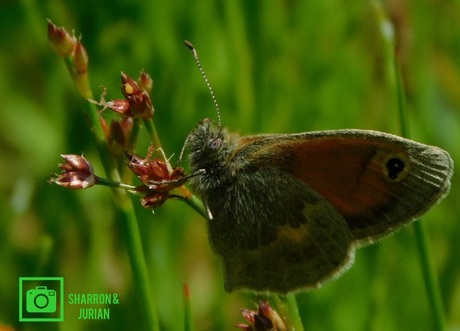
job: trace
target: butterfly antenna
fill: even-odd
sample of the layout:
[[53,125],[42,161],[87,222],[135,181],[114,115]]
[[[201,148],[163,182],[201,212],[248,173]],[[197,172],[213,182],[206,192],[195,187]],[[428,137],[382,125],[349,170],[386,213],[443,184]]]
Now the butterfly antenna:
[[216,109],[218,120],[218,125],[220,129],[221,127],[221,118],[219,106],[215,97],[213,90],[205,73],[203,69],[199,60],[198,55],[195,48],[194,47],[189,41],[185,40],[184,42],[187,47],[191,50],[192,54],[194,57],[197,65],[204,79],[212,98],[214,105]]

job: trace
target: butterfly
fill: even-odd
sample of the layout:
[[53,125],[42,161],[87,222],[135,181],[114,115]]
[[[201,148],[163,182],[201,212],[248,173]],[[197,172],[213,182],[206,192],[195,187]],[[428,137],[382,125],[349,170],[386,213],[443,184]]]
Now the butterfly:
[[[222,261],[225,272],[225,289],[231,291],[242,288],[283,293],[303,288],[316,288],[325,281],[339,276],[352,265],[356,248],[373,242],[410,223],[448,194],[453,170],[453,161],[447,152],[440,148],[423,144],[391,134],[368,130],[335,130],[288,134],[268,134],[241,136],[222,127],[220,121],[203,120],[189,134],[186,143],[192,173],[200,173],[190,179],[190,184],[202,198],[208,212],[208,230],[210,243]],[[188,45],[194,54],[199,67],[206,79],[193,47]]]

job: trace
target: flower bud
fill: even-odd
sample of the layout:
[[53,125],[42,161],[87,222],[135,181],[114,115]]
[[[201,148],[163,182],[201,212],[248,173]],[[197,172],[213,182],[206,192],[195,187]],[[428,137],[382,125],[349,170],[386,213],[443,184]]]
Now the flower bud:
[[154,209],[160,207],[169,197],[169,192],[154,192],[145,196],[141,199],[141,204],[143,208]]
[[137,192],[144,195],[141,201],[144,208],[156,208],[162,205],[170,196],[170,191],[183,185],[187,179],[183,168],[179,167],[172,169],[168,162],[160,159],[155,159],[145,158],[132,154],[127,153],[128,159],[129,159],[128,166],[132,170],[142,183],[142,185],[136,188]]
[[152,102],[150,97],[147,92],[143,89],[129,76],[122,72],[121,74],[122,84],[121,89],[123,94],[128,102],[130,107],[131,115],[128,115],[136,118],[149,119],[153,117],[154,110]]
[[87,69],[88,69],[88,63],[89,59],[86,50],[80,41],[78,41],[71,56],[73,60],[73,67],[71,71],[72,77],[77,88],[82,96],[86,98],[92,98],[92,92],[89,81]]
[[149,74],[144,71],[142,71],[138,80],[138,83],[140,87],[148,93],[151,93],[153,86],[153,81]]
[[54,174],[54,177],[49,180],[50,183],[55,183],[66,188],[73,189],[82,189],[90,187],[96,184],[96,177],[92,166],[90,162],[86,160],[83,156],[69,154],[71,155],[61,155],[65,162],[58,165],[61,170],[61,174]]
[[48,38],[53,48],[59,55],[64,57],[72,54],[76,44],[76,38],[72,36],[63,28],[57,26],[50,21],[52,20],[48,20]]
[[75,46],[74,55],[75,66],[76,72],[79,75],[84,74],[87,72],[89,59],[86,49],[80,41],[78,41]]
[[270,330],[275,331],[286,331],[287,329],[284,323],[277,313],[273,310],[268,302],[264,301],[259,303],[259,306],[257,311],[250,310],[246,309],[242,309],[241,312],[243,316],[249,324],[240,324],[236,325],[236,327],[246,331],[266,331]]

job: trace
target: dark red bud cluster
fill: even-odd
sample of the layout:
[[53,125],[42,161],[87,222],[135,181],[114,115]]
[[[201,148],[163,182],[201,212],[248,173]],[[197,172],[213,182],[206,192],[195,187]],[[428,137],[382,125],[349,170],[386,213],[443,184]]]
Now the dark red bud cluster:
[[128,167],[132,170],[142,183],[143,185],[137,187],[136,191],[143,194],[141,201],[144,208],[156,208],[162,205],[170,196],[170,191],[183,185],[187,179],[182,167],[171,168],[168,162],[160,159],[155,159],[145,158],[132,154],[127,154],[129,160]]

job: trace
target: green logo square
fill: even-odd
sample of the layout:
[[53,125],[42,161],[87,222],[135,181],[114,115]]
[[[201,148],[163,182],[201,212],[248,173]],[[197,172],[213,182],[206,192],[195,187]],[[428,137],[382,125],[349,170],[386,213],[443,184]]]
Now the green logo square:
[[64,321],[64,277],[19,277],[19,322],[60,322]]

